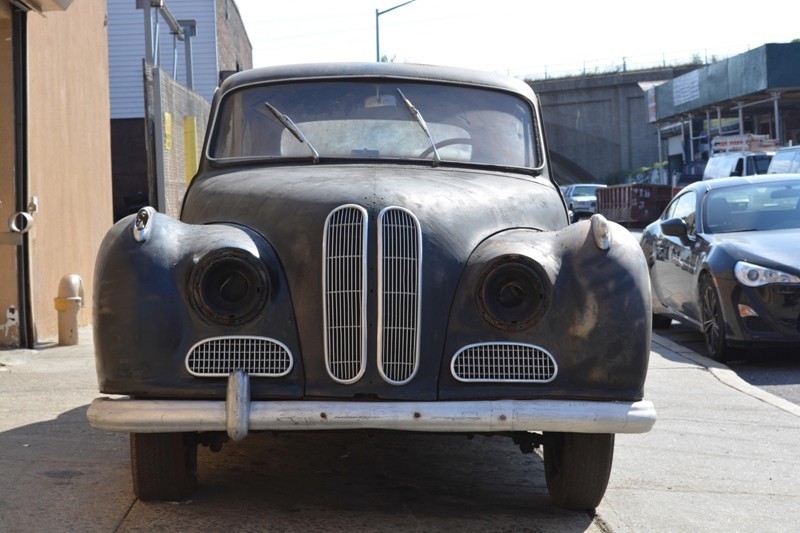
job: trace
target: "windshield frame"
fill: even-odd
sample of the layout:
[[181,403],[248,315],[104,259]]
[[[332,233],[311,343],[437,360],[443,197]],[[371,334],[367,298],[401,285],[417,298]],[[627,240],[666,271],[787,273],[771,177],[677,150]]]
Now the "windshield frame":
[[[217,151],[220,135],[224,135],[221,124],[226,115],[231,118],[233,112],[227,109],[236,95],[246,91],[277,89],[281,90],[288,86],[308,87],[324,84],[361,84],[403,88],[425,87],[433,91],[437,88],[471,91],[475,95],[481,94],[474,91],[485,91],[488,96],[506,100],[518,108],[518,114],[524,138],[519,141],[524,144],[521,153],[526,165],[508,164],[501,162],[467,161],[442,157],[441,164],[450,166],[491,167],[537,175],[545,168],[546,160],[542,136],[543,129],[539,112],[534,102],[523,94],[516,92],[480,84],[456,83],[440,80],[428,80],[387,77],[330,77],[319,78],[311,77],[265,82],[253,82],[234,87],[219,96],[212,111],[213,115],[204,146],[203,157],[211,167],[226,167],[231,165],[280,164],[291,162],[309,162],[308,151],[296,156],[252,155],[228,157],[218,157]],[[372,156],[355,155],[345,156],[327,154],[321,149],[319,162],[394,162],[432,164],[435,158],[430,157]],[[414,121],[406,109],[406,121]],[[420,112],[428,119],[425,108],[421,106]],[[339,119],[343,121],[350,120],[350,116],[344,115]],[[304,130],[302,121],[296,121],[299,129]],[[290,109],[285,115],[294,120]],[[490,110],[499,114],[499,108]],[[473,111],[465,107],[466,112]],[[312,138],[311,143],[316,144]]]

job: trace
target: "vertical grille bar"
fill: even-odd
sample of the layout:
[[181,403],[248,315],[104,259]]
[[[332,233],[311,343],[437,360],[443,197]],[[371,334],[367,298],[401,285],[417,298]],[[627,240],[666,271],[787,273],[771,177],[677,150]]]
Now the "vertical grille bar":
[[334,380],[345,384],[357,381],[364,374],[366,359],[366,311],[367,283],[366,269],[367,225],[367,211],[358,205],[344,205],[331,212],[327,218],[324,231],[322,276],[323,290],[324,350],[327,371]]
[[388,207],[380,213],[378,224],[378,290],[379,298],[377,343],[379,372],[388,383],[400,385],[410,381],[417,371],[419,359],[420,290],[421,285],[422,249],[421,229],[418,221],[412,213],[400,207]]

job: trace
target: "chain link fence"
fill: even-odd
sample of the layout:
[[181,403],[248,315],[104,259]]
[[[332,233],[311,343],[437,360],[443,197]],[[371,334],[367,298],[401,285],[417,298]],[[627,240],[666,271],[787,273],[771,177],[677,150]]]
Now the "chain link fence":
[[197,169],[211,105],[201,96],[178,83],[162,70],[143,61],[145,95],[146,133],[147,140],[149,203],[159,211],[174,217],[179,216],[186,189]]

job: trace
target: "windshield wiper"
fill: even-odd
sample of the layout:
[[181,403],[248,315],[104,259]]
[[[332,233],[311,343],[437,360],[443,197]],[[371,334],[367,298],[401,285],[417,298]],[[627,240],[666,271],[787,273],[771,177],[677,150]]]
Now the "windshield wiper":
[[404,103],[407,109],[411,115],[420,126],[426,135],[431,145],[431,149],[433,154],[433,166],[435,167],[439,166],[441,159],[437,149],[436,144],[432,136],[424,119],[421,114],[410,101],[402,92],[398,87],[397,91]]
[[319,154],[315,148],[310,143],[299,128],[297,126],[287,115],[282,113],[268,102],[263,103],[273,116],[301,143],[306,145],[312,153],[312,160],[315,164],[319,162]]

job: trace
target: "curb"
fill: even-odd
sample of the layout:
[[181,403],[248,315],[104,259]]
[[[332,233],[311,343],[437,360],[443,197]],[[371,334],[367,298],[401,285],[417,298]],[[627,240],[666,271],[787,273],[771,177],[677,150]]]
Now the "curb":
[[800,406],[786,400],[753,385],[745,381],[727,366],[710,358],[699,354],[653,332],[651,339],[651,344],[660,346],[705,368],[720,382],[736,390],[789,413],[800,418]]

